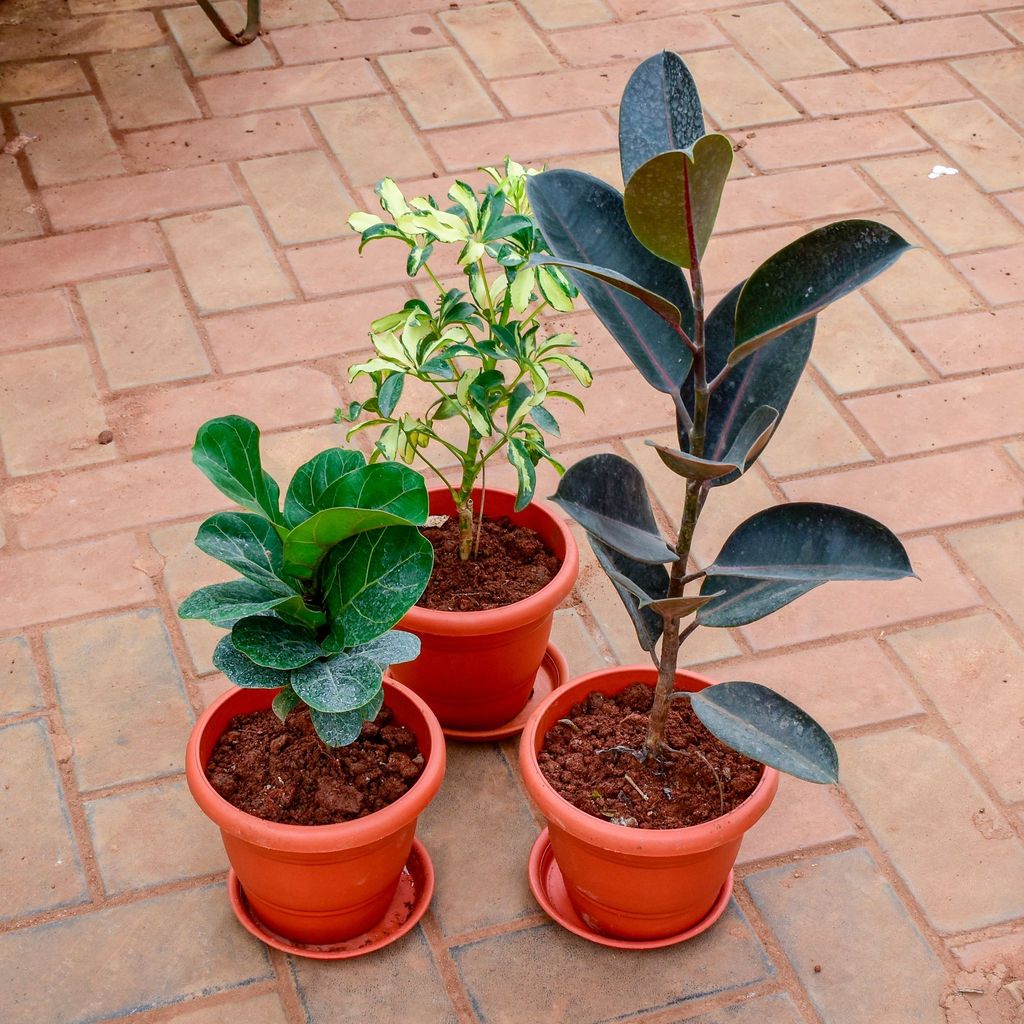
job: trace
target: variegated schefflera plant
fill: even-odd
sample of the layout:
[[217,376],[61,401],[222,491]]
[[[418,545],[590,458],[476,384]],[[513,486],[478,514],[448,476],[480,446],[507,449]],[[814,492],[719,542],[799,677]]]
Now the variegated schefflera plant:
[[[686,492],[677,535],[667,542],[659,531],[641,471],[617,454],[596,454],[569,468],[553,498],[582,525],[632,619],[640,642],[659,669],[649,729],[640,757],[659,757],[666,750],[665,729],[682,642],[698,627],[737,627],[756,621],[830,580],[892,580],[915,575],[902,544],[886,527],[860,513],[827,504],[793,503],[758,512],[737,527],[712,563],[701,569],[688,566],[694,531],[710,495],[748,471],[770,440],[785,412],[810,354],[817,313],[890,266],[910,246],[884,224],[850,219],[809,232],[770,257],[707,312],[701,268],[734,154],[728,137],[706,131],[695,81],[680,56],[664,51],[641,64],[627,84],[620,108],[619,141],[625,194],[591,176],[569,170],[552,170],[529,180],[528,195],[552,256],[534,258],[535,266],[561,266],[649,385],[673,403],[679,447],[650,443]],[[838,757],[828,734],[809,715],[772,690],[753,682],[733,680],[689,696],[694,712],[711,732],[735,750],[800,778],[827,784],[838,779]]]
[[361,452],[338,447],[325,450],[296,470],[281,505],[279,484],[262,468],[259,429],[241,416],[227,416],[206,422],[197,432],[192,461],[223,494],[249,511],[215,513],[200,526],[196,547],[241,573],[241,578],[200,588],[178,608],[181,618],[204,619],[231,631],[217,643],[212,663],[239,687],[280,689],[271,706],[280,719],[305,702],[317,734],[329,746],[345,746],[358,738],[364,721],[374,719],[383,705],[382,675],[388,665],[413,660],[420,653],[418,637],[392,628],[425,590],[433,565],[433,549],[418,529],[427,518],[427,491],[421,474],[395,462],[368,465]]
[[[407,245],[406,270],[410,278],[422,273],[437,290],[434,303],[412,298],[403,307],[372,322],[370,334],[375,357],[349,368],[350,380],[366,376],[373,390],[370,398],[339,411],[339,420],[360,421],[349,433],[381,427],[373,456],[412,462],[419,458],[447,486],[458,514],[461,559],[471,558],[484,509],[473,510],[473,488],[485,483],[487,464],[502,453],[517,473],[517,512],[530,503],[536,486],[536,465],[543,459],[564,471],[548,450],[547,437],[560,437],[560,425],[548,406],[555,399],[583,408],[580,399],[561,385],[558,373],[587,388],[593,380],[589,368],[569,351],[577,344],[572,333],[546,331],[541,315],[547,310],[570,313],[577,290],[558,266],[531,266],[531,257],[547,251],[530,209],[525,182],[536,173],[506,158],[504,168],[482,168],[492,181],[480,192],[457,180],[447,194],[453,205],[441,210],[432,197],[406,198],[393,180],[385,178],[376,187],[384,217],[359,211],[348,222],[361,233],[360,249],[382,239],[396,239]],[[442,247],[454,248],[469,290],[445,286],[431,268],[430,258]],[[430,400],[415,405],[402,395],[409,378],[426,384]],[[456,465],[456,471],[442,472],[444,465]]]

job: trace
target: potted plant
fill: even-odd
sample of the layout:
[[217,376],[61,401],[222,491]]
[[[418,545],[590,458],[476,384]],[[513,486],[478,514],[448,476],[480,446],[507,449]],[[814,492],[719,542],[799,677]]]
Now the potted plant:
[[563,884],[562,916],[591,938],[653,944],[677,941],[709,925],[723,908],[742,835],[766,810],[777,788],[777,770],[820,784],[838,781],[837,753],[825,730],[785,698],[754,681],[711,682],[677,667],[681,644],[699,627],[734,627],[758,620],[829,580],[896,579],[914,575],[905,550],[889,529],[861,514],[831,505],[797,502],[756,513],[736,528],[710,566],[689,563],[695,526],[715,488],[734,482],[758,459],[784,414],[810,352],[817,312],[889,267],[909,246],[884,224],[849,220],[812,231],[773,255],[705,314],[701,267],[732,157],[731,142],[720,134],[706,134],[696,85],[680,56],[666,51],[640,64],[625,89],[620,111],[620,146],[625,195],[593,177],[568,170],[547,171],[529,182],[531,204],[553,255],[535,258],[534,264],[563,267],[648,383],[674,403],[679,447],[653,445],[666,469],[680,477],[686,495],[676,537],[666,541],[658,529],[640,469],[614,453],[589,456],[566,471],[553,498],[585,528],[599,562],[613,583],[655,665],[606,669],[581,677],[538,706],[522,735],[521,768],[529,793],[546,817],[553,863],[537,845],[532,882],[542,902]]
[[[454,205],[442,211],[430,197],[407,200],[391,179],[376,186],[384,218],[366,213],[353,214],[349,223],[361,233],[361,247],[387,237],[406,244],[408,275],[424,274],[437,294],[433,304],[418,298],[371,324],[374,358],[351,367],[350,378],[369,381],[371,397],[339,412],[339,418],[359,422],[349,433],[380,427],[372,459],[419,460],[441,481],[430,493],[430,513],[445,519],[428,529],[436,554],[434,575],[422,601],[408,612],[401,625],[421,638],[421,657],[394,670],[396,676],[423,696],[447,728],[488,737],[520,713],[529,699],[548,647],[553,611],[571,590],[579,568],[574,539],[557,511],[533,501],[537,465],[542,459],[563,470],[549,452],[545,435],[559,437],[559,424],[549,408],[552,399],[583,405],[552,376],[558,372],[585,387],[592,383],[589,369],[569,351],[576,344],[572,334],[545,332],[540,318],[545,309],[571,311],[575,288],[557,266],[531,266],[531,257],[548,251],[532,217],[524,186],[531,172],[508,160],[503,170],[485,168],[492,181],[481,193],[457,180],[448,194]],[[446,286],[431,267],[431,255],[444,246],[468,280],[467,290]],[[486,486],[488,464],[503,456],[516,470],[516,492]]]
[[[303,944],[336,944],[363,935],[386,915],[411,854],[417,817],[438,791],[444,773],[445,747],[438,723],[423,702],[399,683],[381,681],[387,666],[416,657],[420,644],[414,635],[392,629],[425,588],[433,560],[431,547],[418,530],[428,514],[423,477],[399,463],[367,465],[361,452],[336,447],[322,452],[295,471],[281,504],[278,484],[262,469],[257,425],[237,415],[210,420],[198,430],[192,461],[225,495],[248,510],[215,513],[200,526],[196,546],[242,574],[240,579],[201,588],[181,603],[179,616],[204,619],[231,630],[217,644],[212,663],[237,685],[215,701],[199,719],[188,743],[185,773],[199,807],[219,826],[232,868],[233,902],[245,925],[271,942],[276,937]],[[420,914],[429,898],[429,860],[418,850]],[[390,922],[384,942],[414,924],[408,912]]]

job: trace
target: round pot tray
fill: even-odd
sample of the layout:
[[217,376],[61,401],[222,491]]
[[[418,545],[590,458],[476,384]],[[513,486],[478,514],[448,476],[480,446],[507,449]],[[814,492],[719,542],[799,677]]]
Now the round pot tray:
[[320,960],[341,960],[365,955],[387,946],[409,932],[419,921],[429,905],[434,889],[434,869],[426,849],[418,839],[414,838],[409,858],[401,875],[396,892],[382,920],[367,932],[340,943],[328,945],[309,945],[285,938],[270,930],[251,912],[243,890],[233,869],[228,873],[228,894],[233,911],[244,928],[263,943],[293,955]]
[[650,940],[628,940],[605,935],[587,925],[570,901],[561,872],[554,857],[546,827],[533,845],[529,862],[529,882],[532,892],[544,911],[559,925],[589,941],[608,947],[629,950],[655,949],[670,946],[693,938],[707,930],[722,916],[732,895],[734,875],[730,872],[723,887],[707,915],[693,926],[677,934]]
[[477,730],[443,726],[443,732],[447,738],[465,742],[491,742],[508,738],[520,733],[535,708],[553,691],[567,682],[569,677],[568,664],[563,654],[553,643],[549,643],[540,667],[535,678],[534,688],[526,705],[516,716],[505,723],[496,727]]

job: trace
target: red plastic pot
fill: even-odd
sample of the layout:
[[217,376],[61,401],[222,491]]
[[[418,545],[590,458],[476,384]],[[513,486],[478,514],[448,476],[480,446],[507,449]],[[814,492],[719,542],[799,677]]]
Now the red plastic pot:
[[[766,767],[754,792],[735,810],[704,824],[678,829],[650,830],[617,826],[584,813],[565,800],[547,783],[536,762],[547,731],[590,693],[614,694],[636,682],[654,685],[658,672],[653,666],[626,666],[600,670],[583,676],[552,693],[536,710],[523,729],[520,750],[521,772],[529,794],[547,820],[552,850],[573,906],[587,925],[606,935],[631,940],[657,939],[682,933],[702,920],[711,910],[735,862],[743,835],[764,815],[778,788],[778,772]],[[685,671],[678,671],[675,689],[697,692],[713,684],[710,679]]]
[[[413,606],[396,627],[415,633],[421,639],[421,653],[415,661],[391,667],[391,674],[423,698],[446,728],[482,730],[502,725],[519,713],[529,700],[550,636],[553,613],[575,584],[579,565],[578,550],[572,534],[557,510],[542,501],[533,501],[522,512],[514,512],[515,493],[488,487],[484,507],[487,518],[509,517],[514,523],[533,528],[562,563],[554,578],[540,591],[514,604],[482,611],[448,612]],[[430,514],[454,514],[455,506],[447,487],[430,490]],[[480,507],[480,490],[473,495],[475,509]]]
[[414,732],[426,764],[420,777],[407,793],[390,805],[363,818],[333,825],[307,826],[269,822],[238,809],[218,795],[206,778],[205,765],[216,743],[234,716],[268,708],[276,690],[233,688],[216,700],[196,722],[186,750],[186,774],[190,791],[203,812],[220,827],[226,852],[243,888],[249,907],[265,926],[282,937],[308,944],[334,944],[364,933],[384,917],[410,854],[418,817],[438,792],[445,770],[446,754],[443,734],[434,716],[419,698],[398,683],[384,681],[385,702],[399,722]]

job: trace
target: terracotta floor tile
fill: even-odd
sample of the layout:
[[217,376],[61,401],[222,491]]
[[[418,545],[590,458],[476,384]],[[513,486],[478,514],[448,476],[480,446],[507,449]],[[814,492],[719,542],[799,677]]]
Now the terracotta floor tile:
[[641,61],[664,47],[684,53],[726,45],[728,41],[710,19],[700,14],[694,15],[631,21],[623,25],[603,26],[553,33],[550,38],[553,45],[569,63],[575,66],[590,66],[621,60]]
[[17,162],[13,156],[0,155],[0,242],[10,241],[37,236],[43,233],[36,209]]
[[982,189],[989,192],[1024,187],[1024,137],[978,100],[910,110],[907,115],[948,154],[953,162],[970,174]]
[[31,346],[75,337],[80,333],[63,290],[54,290],[45,292],[0,298],[0,351]]
[[103,94],[113,113],[113,126],[123,129],[148,127],[200,117],[200,111],[168,46],[94,56],[91,61]]
[[[263,41],[258,38],[244,47],[228,45],[212,27],[207,15],[195,5],[168,10],[165,15],[170,30],[195,77],[249,70],[271,66],[273,61]],[[213,4],[215,8],[227,24],[240,30],[246,19],[244,6],[232,0]]]
[[0,716],[29,712],[42,708],[44,701],[28,643],[24,637],[13,637],[0,642],[0,679],[3,683],[0,693]]
[[494,81],[493,88],[501,101],[513,116],[526,116],[599,106],[610,106],[617,103],[633,69],[630,63],[618,63],[595,68],[562,70]]
[[988,20],[979,15],[972,15],[960,18],[951,18],[920,23],[910,23],[859,29],[838,33],[832,38],[858,65],[864,67],[932,60],[1008,48],[1012,45]]
[[320,61],[332,61],[349,57],[363,59],[366,55],[437,47],[445,42],[436,23],[430,15],[413,14],[405,16],[394,16],[383,22],[376,19],[364,22],[333,22],[276,30],[270,37],[284,64],[302,64]]
[[719,25],[742,45],[764,71],[777,80],[781,80],[842,70],[848,65],[783,3],[771,3],[748,8],[736,13],[719,14],[716,19]]
[[794,0],[795,6],[820,29],[826,32],[888,23],[892,20],[890,14],[883,10],[872,0]]
[[1024,224],[1024,190],[1020,190],[1010,193],[1005,193],[999,196],[1000,202]]
[[93,96],[55,99],[15,108],[15,119],[19,132],[36,138],[25,147],[36,181],[41,185],[52,185],[79,180],[122,174],[124,166],[99,105]]
[[878,109],[900,108],[916,104],[970,98],[970,92],[944,64],[927,64],[880,68],[869,71],[857,71],[786,82],[784,88],[814,117],[843,115]]
[[987,11],[1006,6],[1001,0],[892,0],[890,7],[897,17],[908,20]]
[[471,124],[500,118],[499,111],[454,47],[387,55],[379,58],[379,64],[419,128],[426,129]]
[[563,0],[558,5],[553,5],[546,0],[522,0],[523,6],[540,27],[546,30],[584,26],[612,21],[612,14],[604,0]]
[[511,2],[499,2],[476,7],[447,11],[440,15],[440,19],[459,45],[466,51],[485,77],[496,78],[556,70],[558,64],[523,14]]
[[731,48],[695,52],[687,55],[687,63],[696,80],[705,109],[720,127],[726,129],[744,126],[753,126],[794,119],[800,116],[798,112],[747,59]]
[[160,28],[152,14],[148,12],[106,14],[77,18],[56,18],[48,19],[45,31],[40,31],[38,24],[30,19],[7,27],[0,42],[0,62],[79,53],[98,52],[156,45],[162,41]]
[[557,646],[566,657],[570,670],[570,677],[574,678],[585,673],[608,667],[611,661],[603,655],[596,642],[584,623],[578,611],[574,608],[560,608],[554,614],[554,618],[551,642]]
[[1017,245],[1013,247],[969,255],[952,260],[955,265],[984,299],[992,305],[1000,305],[1019,301],[1024,294],[1024,245]]
[[[940,999],[945,986],[944,969],[866,849],[856,849],[795,865],[785,865],[749,876],[744,880],[757,907],[779,939],[782,949],[822,1019],[850,1024],[876,1024],[887,1017],[922,1024],[945,1024]],[[863,986],[864,972],[870,972],[875,984]]]
[[[105,892],[109,895],[226,870],[228,865],[220,835],[192,800],[184,780],[179,780],[86,802],[85,812]],[[177,835],[184,841],[155,844],[152,840],[153,835]]]
[[199,88],[215,115],[234,115],[262,109],[319,103],[381,92],[383,87],[369,64],[359,59],[332,61],[326,64],[270,69],[209,78],[199,83]]
[[[515,991],[517,1019],[559,1024],[590,1024],[655,1008],[680,1007],[693,997],[756,983],[765,977],[768,969],[764,951],[734,903],[716,927],[695,940],[672,949],[652,950],[642,959],[624,957],[621,953],[590,944],[583,946],[577,938],[554,925],[548,924],[455,947],[452,952],[460,978],[478,1012],[486,1020],[507,1020],[508,994]],[[565,978],[571,975],[576,981],[571,999],[566,997]]]
[[[839,752],[845,763],[844,786],[933,927],[946,933],[980,928],[1019,916],[1024,908],[1024,844],[945,742],[907,729],[841,742]],[[975,868],[970,886],[962,885],[960,865],[971,863]],[[942,806],[941,825],[932,810],[937,806]]]
[[1024,238],[1024,229],[990,203],[963,174],[929,177],[933,167],[943,162],[941,154],[928,153],[865,163],[864,169],[893,199],[918,227],[946,254],[1010,245]]
[[252,212],[248,207],[241,206],[212,212],[188,215],[161,221],[162,225],[199,312],[203,314],[294,298],[291,286],[281,270]]
[[[222,884],[154,897],[130,904],[102,909],[76,918],[9,933],[0,939],[0,984],[8,995],[8,1024],[42,1024],[43,1020],[76,1024],[129,1014],[139,1006],[162,1007],[215,990],[225,991],[273,976],[265,949],[234,924]],[[29,960],[51,978],[46,986],[37,985],[38,973],[23,970]],[[118,954],[127,947],[138,952],[129,958]],[[164,936],[159,944],[151,940],[156,932]]]
[[328,0],[267,0],[262,9],[261,25],[270,30],[296,25],[337,20],[339,16]]
[[276,994],[269,993],[261,995],[243,997],[238,1001],[227,1003],[219,1000],[214,1006],[207,1006],[200,1002],[190,1002],[185,1005],[191,1008],[178,1011],[166,1020],[171,1024],[288,1024],[280,1000]]
[[9,778],[16,778],[19,784],[0,787],[0,820],[7,824],[0,862],[8,891],[0,917],[6,921],[16,917],[83,903],[88,899],[85,876],[70,826],[56,762],[47,737],[47,728],[43,719],[0,727],[0,755]]
[[262,210],[278,243],[283,245],[327,239],[348,233],[347,219],[354,208],[353,201],[321,151],[307,151],[241,162],[239,167]]
[[236,204],[242,199],[228,167],[222,163],[209,166],[163,171],[105,180],[79,183],[43,190],[43,199],[52,224],[59,231],[68,231],[91,226],[165,216],[186,211]]
[[126,136],[123,146],[130,168],[136,172],[155,171],[223,161],[237,160],[309,148],[315,145],[308,127],[298,111],[288,110],[271,113],[254,113],[236,117],[211,119],[182,125],[138,131]]
[[1024,307],[1005,307],[1000,309],[908,324],[903,328],[909,339],[943,375],[989,370],[1024,362],[1024,346],[1021,341],[1024,324]]
[[0,68],[0,103],[15,103],[52,96],[89,91],[91,87],[82,72],[81,63],[75,60],[55,60],[20,65],[10,64]]
[[[395,103],[389,96],[374,96],[361,99],[353,99],[312,107],[311,111],[321,131],[353,184],[372,184],[386,175],[398,180],[429,175],[433,169],[433,160],[408,124]],[[359,142],[355,142],[357,131]]]
[[787,994],[782,993],[759,997],[747,997],[742,1001],[709,1013],[686,1018],[684,1023],[681,1019],[679,1024],[800,1024],[801,1019],[796,1008]]
[[1018,624],[1024,626],[1024,563],[1015,557],[1006,557],[1006,553],[1020,550],[1016,545],[1024,541],[1024,520],[1013,520],[1009,522],[955,532],[950,537],[950,543],[982,585],[987,588],[1002,607]]
[[167,269],[144,274],[84,283],[79,288],[79,293],[108,384],[114,390],[146,384],[204,375],[210,371],[208,361],[172,273]]
[[1005,52],[976,57],[954,62],[951,66],[965,78],[995,106],[1016,120],[1018,131],[1024,119],[1024,53],[1019,48]]
[[13,630],[28,625],[96,612],[153,599],[154,593],[148,576],[132,566],[142,553],[134,537],[122,536],[66,548],[7,554],[4,561],[5,585],[0,592],[0,629]]
[[896,321],[938,316],[980,308],[982,303],[958,275],[951,271],[948,265],[926,249],[916,249],[904,254],[897,263],[865,288],[866,292]]
[[107,425],[88,356],[80,344],[6,354],[0,358],[0,444],[8,473],[15,476],[109,460],[117,457],[116,445],[99,445],[97,436]]
[[1024,42],[1024,12],[1012,9],[994,14],[991,17],[1009,33]]
[[[350,234],[349,237],[319,245],[292,249],[287,252],[287,258],[305,295],[310,298],[341,293],[364,293],[373,289],[404,285],[410,282],[405,267],[405,249],[399,250],[391,243],[374,243],[358,253],[359,239]],[[360,338],[366,338],[370,321],[351,325]],[[439,261],[438,257],[432,257],[430,263],[432,270]],[[402,308],[403,300],[394,309]]]

